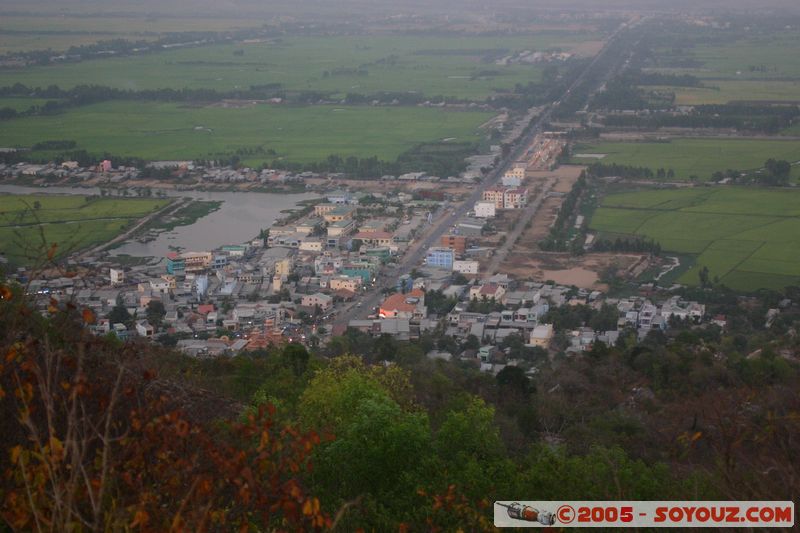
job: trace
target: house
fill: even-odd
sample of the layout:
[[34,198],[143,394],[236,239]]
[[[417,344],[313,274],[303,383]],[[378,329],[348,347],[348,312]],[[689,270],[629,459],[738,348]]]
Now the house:
[[321,240],[317,239],[303,239],[299,244],[299,251],[317,252],[321,252],[323,249],[323,244]]
[[480,218],[492,218],[496,216],[496,203],[489,201],[475,202],[474,209],[475,217]]
[[226,253],[232,257],[243,257],[247,250],[247,247],[243,245],[224,245],[221,250]]
[[328,282],[328,286],[332,291],[345,290],[350,291],[354,293],[358,291],[362,284],[362,278],[358,277],[339,276],[330,279]]
[[305,307],[314,308],[318,306],[323,310],[329,310],[333,305],[333,297],[320,293],[316,293],[309,295],[304,295],[301,300],[301,305]]
[[415,289],[406,294],[397,293],[393,294],[386,298],[379,308],[379,316],[382,318],[403,318],[408,319],[425,317],[426,311],[424,300],[426,294],[421,290]]
[[149,338],[153,336],[154,332],[154,328],[147,320],[143,320],[136,323],[135,329],[138,335],[140,336]]
[[352,203],[353,197],[350,193],[342,190],[338,190],[328,194],[326,198],[332,204],[345,204]]
[[536,326],[532,331],[530,335],[530,345],[547,349],[554,336],[553,324],[542,324]]
[[338,205],[322,215],[326,222],[331,223],[347,220],[352,220],[356,212],[356,207]]
[[447,270],[452,270],[455,257],[455,251],[449,248],[435,247],[429,249],[425,261],[426,265],[430,267],[446,269]]
[[472,287],[470,290],[470,300],[482,300],[484,299],[489,300],[495,299],[494,300],[499,302],[506,292],[504,288],[498,284],[494,283],[485,283],[487,284]]
[[357,239],[369,246],[390,246],[393,242],[393,238],[392,234],[384,231],[360,231],[353,236],[353,239]]

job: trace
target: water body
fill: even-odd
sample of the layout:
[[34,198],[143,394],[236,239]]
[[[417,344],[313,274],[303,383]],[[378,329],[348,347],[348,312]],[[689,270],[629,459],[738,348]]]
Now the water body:
[[[211,250],[227,244],[239,244],[255,238],[262,229],[270,227],[283,215],[282,211],[296,207],[301,201],[320,197],[313,193],[295,194],[275,194],[246,192],[165,191],[168,197],[188,197],[199,200],[223,202],[219,209],[190,225],[177,227],[171,231],[161,233],[155,240],[145,243],[129,241],[111,251],[113,255],[127,254],[136,257],[161,257],[173,250],[169,247],[179,247],[184,250],[193,251]],[[63,194],[82,195],[101,194],[98,188],[49,187],[43,188],[0,184],[0,193],[21,194]]]

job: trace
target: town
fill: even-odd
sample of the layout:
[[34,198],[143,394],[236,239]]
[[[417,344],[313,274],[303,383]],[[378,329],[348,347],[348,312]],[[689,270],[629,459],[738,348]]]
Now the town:
[[[122,340],[140,338],[172,346],[194,357],[221,357],[296,342],[315,348],[348,331],[403,341],[433,340],[436,347],[428,352],[428,358],[469,361],[485,372],[496,374],[509,364],[536,373],[538,357],[591,351],[596,344],[614,345],[623,331],[632,331],[641,340],[654,331],[666,331],[674,322],[725,326],[724,317],[706,317],[704,305],[674,297],[654,303],[646,292],[626,298],[608,298],[600,291],[546,281],[518,279],[496,268],[498,218],[528,208],[535,197],[549,195],[550,171],[554,169],[565,144],[556,133],[536,135],[497,180],[480,188],[480,198],[447,225],[464,197],[429,189],[408,193],[359,192],[341,189],[330,191],[312,205],[294,211],[256,237],[212,250],[173,251],[153,265],[113,266],[114,256],[91,257],[89,275],[26,280],[43,310],[54,300],[73,300],[94,312],[98,319],[91,329],[98,335],[114,335]],[[568,321],[553,319],[578,308],[597,317],[584,323],[597,325],[572,327]],[[421,247],[440,226],[443,233],[431,246]],[[412,181],[431,181],[420,172]],[[406,264],[411,268],[401,272],[397,267]]]

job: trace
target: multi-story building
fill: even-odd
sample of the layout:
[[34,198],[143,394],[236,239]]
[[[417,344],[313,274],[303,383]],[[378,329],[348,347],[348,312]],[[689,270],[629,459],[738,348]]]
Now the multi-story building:
[[519,187],[524,179],[525,178],[526,166],[524,163],[517,163],[503,175],[501,179],[504,186],[511,187]]
[[210,267],[213,257],[210,252],[187,252],[181,255],[185,263],[185,272],[198,272],[206,270]]
[[504,199],[505,189],[496,187],[493,188],[489,188],[484,191],[483,190],[482,199],[485,202],[490,202],[494,204],[496,209],[504,209]]
[[329,238],[334,237],[340,237],[351,234],[355,229],[355,221],[351,219],[342,219],[334,222],[330,223],[327,229],[327,235]]
[[337,205],[331,210],[322,215],[325,221],[329,223],[339,222],[340,221],[353,219],[357,208],[349,206]]
[[503,207],[506,209],[518,209],[527,205],[527,190],[522,188],[515,189],[509,189],[504,192],[504,203]]
[[482,201],[476,203],[474,207],[475,217],[480,218],[492,218],[496,216],[496,204],[491,201]]
[[360,277],[339,276],[330,279],[327,286],[332,290],[346,290],[354,292],[358,291],[362,284],[362,278]]
[[110,277],[110,281],[112,285],[119,285],[125,283],[125,274],[123,270],[111,268],[109,272]]
[[467,240],[466,236],[449,234],[441,237],[440,243],[442,247],[453,249],[456,253],[460,255],[465,253],[467,245]]
[[179,275],[184,273],[186,268],[185,260],[176,253],[170,253],[166,259],[166,270],[168,274],[175,275]]
[[275,263],[274,271],[274,275],[281,277],[285,276],[287,277],[291,274],[292,268],[292,260],[289,258],[285,258],[280,260]]
[[314,206],[314,214],[317,216],[321,216],[326,214],[330,212],[339,207],[337,204],[329,203],[321,203],[323,204],[318,204]]
[[426,258],[426,265],[431,267],[440,268],[448,270],[452,270],[455,257],[454,249],[438,247],[429,248]]

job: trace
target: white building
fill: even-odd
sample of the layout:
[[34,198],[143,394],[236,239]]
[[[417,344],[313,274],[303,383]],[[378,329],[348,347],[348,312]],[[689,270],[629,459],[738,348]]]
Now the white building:
[[125,275],[124,270],[111,268],[109,272],[110,276],[110,281],[112,285],[119,285],[125,283]]
[[458,272],[462,274],[473,275],[477,275],[479,270],[479,262],[477,261],[455,260],[453,263],[453,271]]
[[494,202],[485,201],[481,201],[476,203],[474,207],[475,217],[480,218],[492,218],[496,216],[496,206]]

